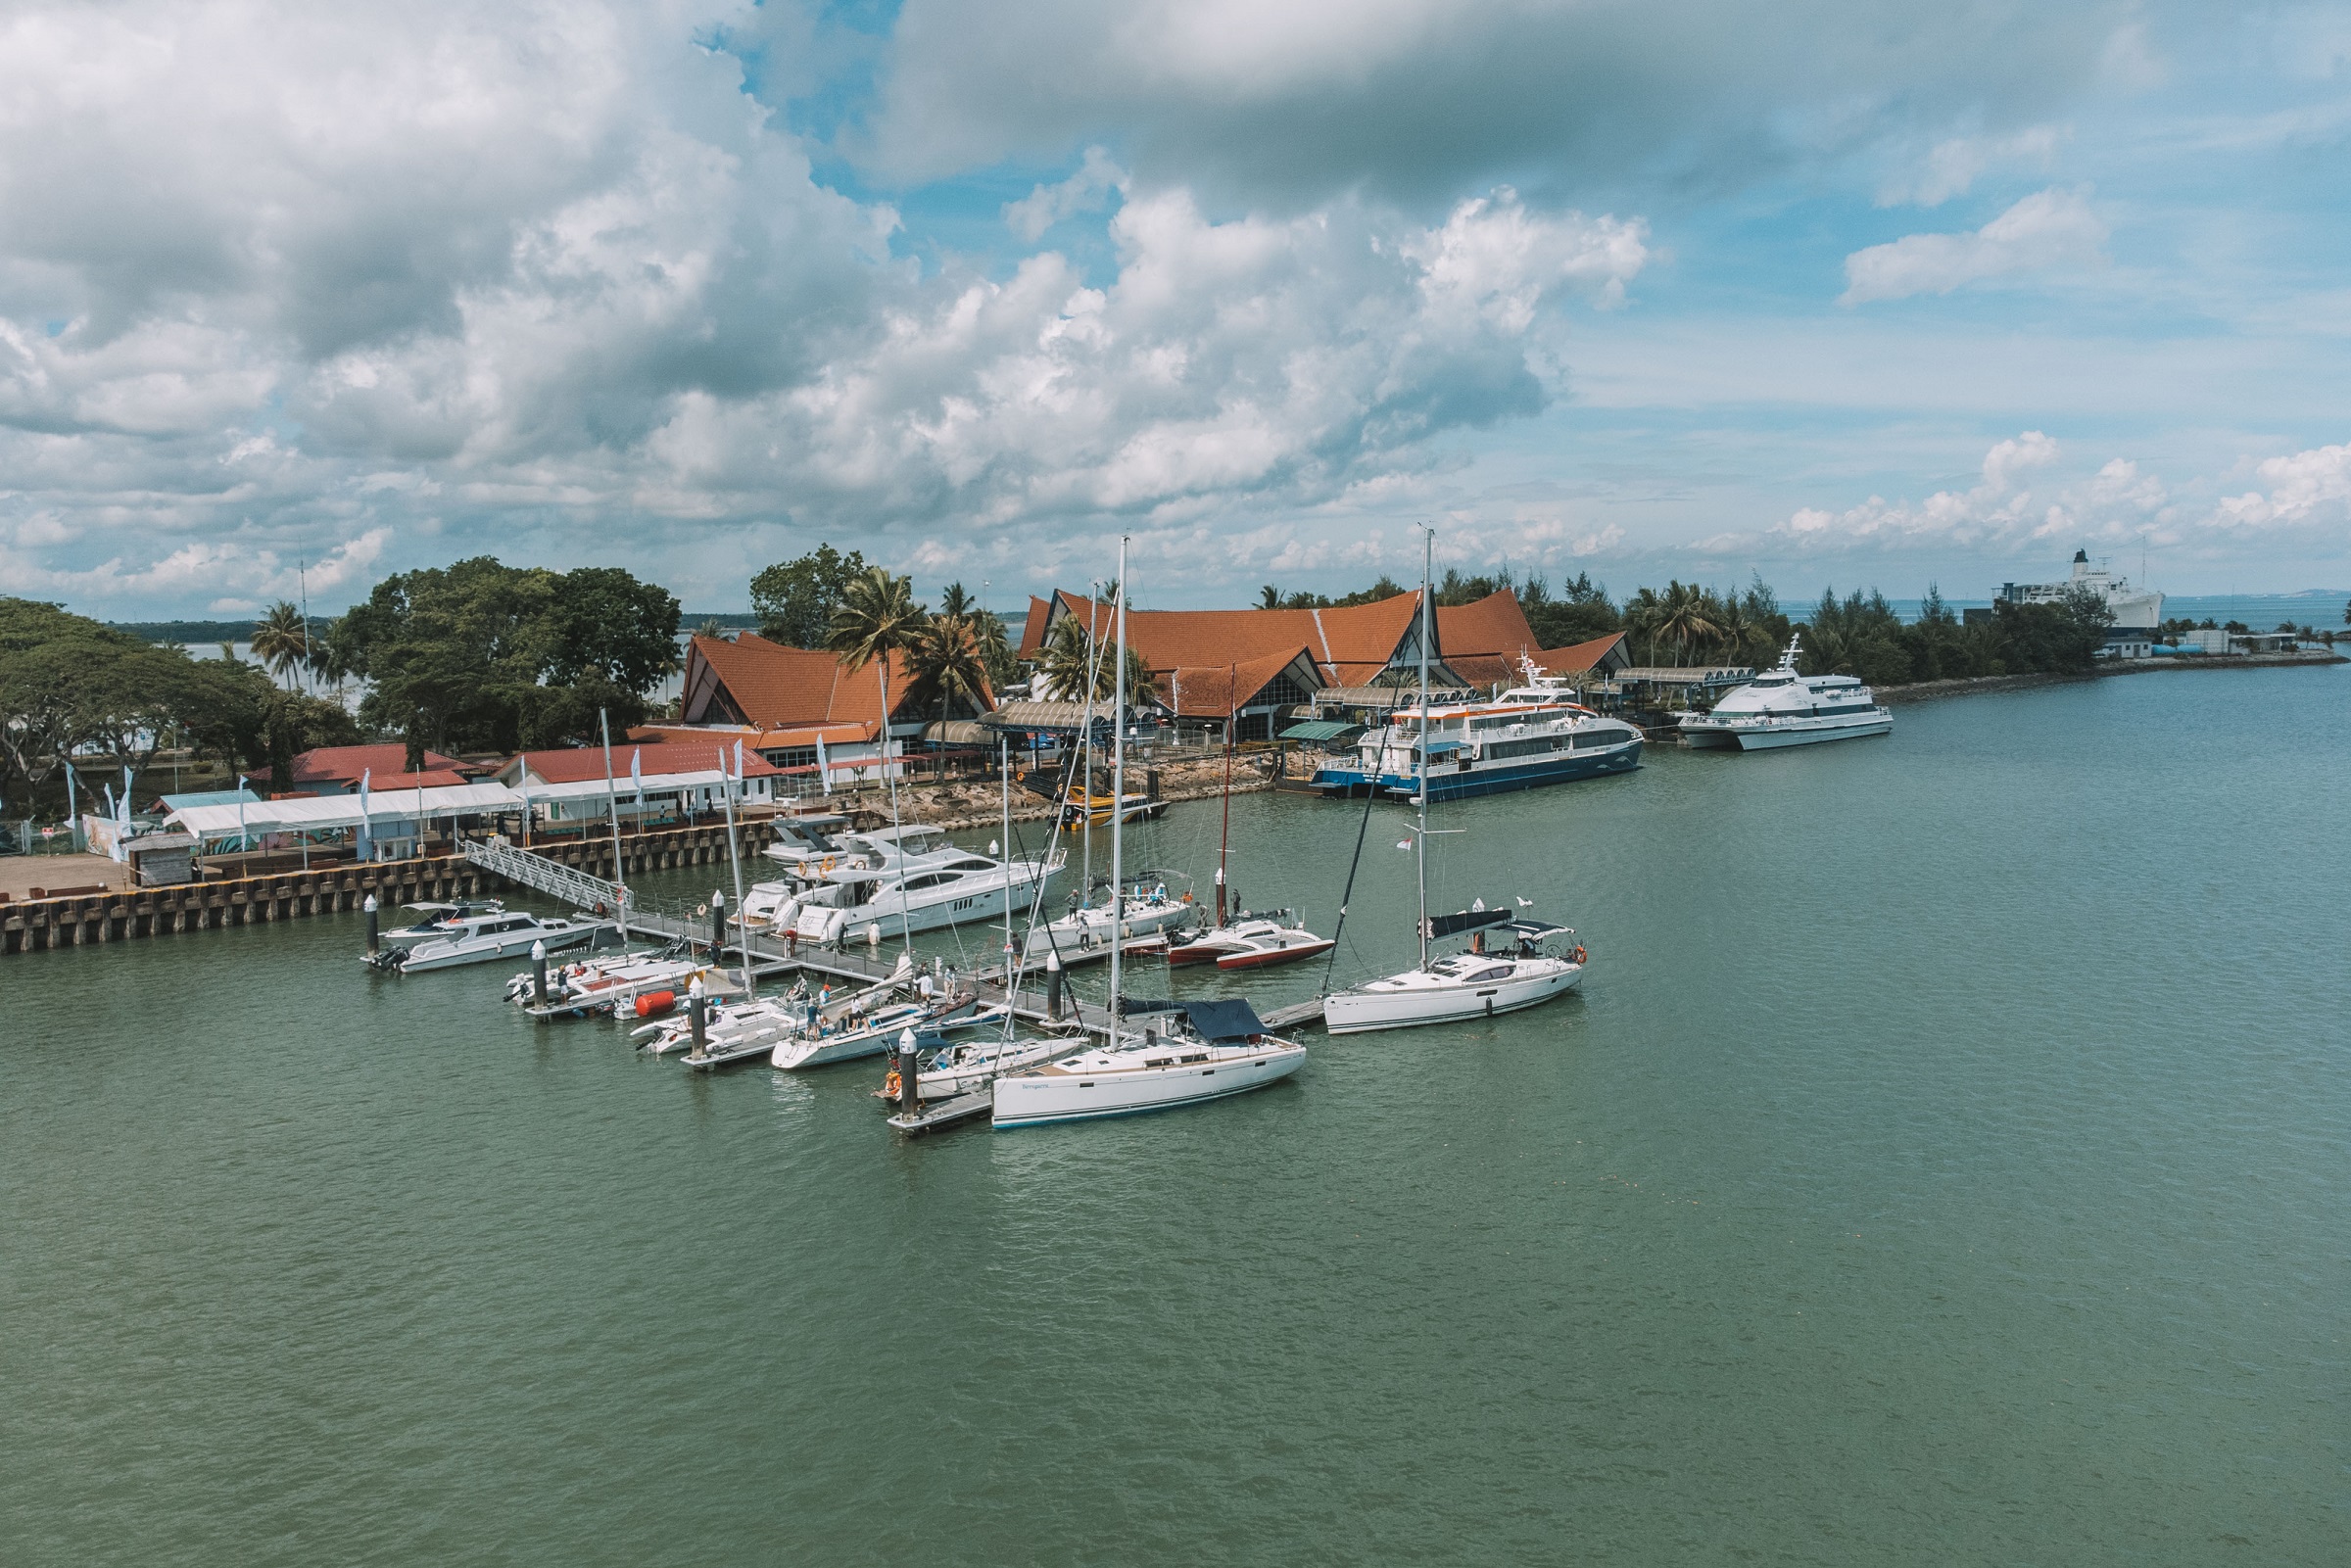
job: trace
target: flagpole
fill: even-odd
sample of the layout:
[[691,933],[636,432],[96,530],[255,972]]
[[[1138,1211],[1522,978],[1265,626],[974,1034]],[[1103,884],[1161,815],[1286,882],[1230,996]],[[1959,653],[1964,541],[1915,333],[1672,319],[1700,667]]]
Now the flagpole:
[[628,941],[627,909],[628,898],[617,810],[616,787],[613,776],[607,711],[600,706],[600,731],[601,736],[609,816],[615,856],[614,873],[616,928],[621,947],[625,949]]

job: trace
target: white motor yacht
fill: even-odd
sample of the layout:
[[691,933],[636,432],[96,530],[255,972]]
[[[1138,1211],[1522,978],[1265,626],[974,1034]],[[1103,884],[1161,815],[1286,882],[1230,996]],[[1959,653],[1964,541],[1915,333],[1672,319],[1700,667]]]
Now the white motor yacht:
[[1120,1031],[1114,1042],[994,1079],[992,1124],[999,1129],[1149,1113],[1219,1099],[1266,1086],[1295,1072],[1306,1059],[1305,1047],[1268,1034],[1249,1003],[1238,1000],[1185,1004],[1179,1012],[1152,1015],[1139,1033]]
[[454,902],[420,902],[402,906],[424,917],[408,926],[382,931],[379,940],[385,945],[408,945],[453,934],[460,930],[462,922],[505,914],[502,900],[490,899]]
[[1511,921],[1502,911],[1494,914],[1493,927],[1515,943],[1504,951],[1478,949],[1430,960],[1420,968],[1328,996],[1322,1012],[1327,1031],[1337,1034],[1420,1025],[1500,1014],[1537,1005],[1575,989],[1583,974],[1583,950],[1579,945],[1569,956],[1543,951],[1545,941],[1573,937],[1568,927],[1527,921]]
[[1036,859],[998,858],[958,847],[938,829],[920,826],[862,833],[831,832],[823,826],[842,819],[779,819],[784,835],[763,852],[787,866],[785,879],[758,883],[748,890],[738,917],[744,927],[821,943],[849,940],[871,924],[893,935],[998,918],[1009,904],[1026,910],[1037,888],[1060,871],[1066,858],[1058,849]]
[[371,961],[379,967],[413,973],[528,956],[535,943],[544,943],[550,954],[581,945],[613,928],[609,922],[563,917],[543,917],[523,912],[503,911],[455,919],[448,933],[402,948],[388,948]]
[[1709,713],[1684,715],[1678,728],[1685,742],[1695,748],[1766,749],[1889,734],[1892,726],[1891,711],[1876,702],[1872,690],[1854,676],[1802,676],[1797,667],[1801,632],[1793,637],[1777,667],[1726,694]]

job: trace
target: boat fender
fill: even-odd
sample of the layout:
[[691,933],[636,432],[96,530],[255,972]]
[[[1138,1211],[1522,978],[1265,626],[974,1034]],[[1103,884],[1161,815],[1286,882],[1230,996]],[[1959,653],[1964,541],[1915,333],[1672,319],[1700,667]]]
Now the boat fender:
[[1580,966],[1586,962],[1586,949],[1579,944],[1573,951],[1573,961]]
[[641,1019],[653,1019],[665,1016],[675,1008],[677,994],[669,989],[638,995],[635,1004],[635,1013]]

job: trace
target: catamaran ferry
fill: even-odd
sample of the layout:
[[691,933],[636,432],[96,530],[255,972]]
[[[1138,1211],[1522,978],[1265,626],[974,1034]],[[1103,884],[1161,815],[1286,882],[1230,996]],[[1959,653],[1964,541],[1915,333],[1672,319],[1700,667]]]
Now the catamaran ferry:
[[[1564,679],[1545,675],[1529,660],[1520,660],[1526,683],[1485,702],[1434,705],[1426,710],[1426,769],[1430,799],[1442,800],[1522,789],[1630,770],[1638,767],[1644,734],[1631,724],[1598,714],[1576,702]],[[1416,791],[1420,768],[1421,710],[1407,708],[1362,737],[1355,758],[1325,764],[1310,782],[1327,794],[1355,794],[1368,787],[1410,799]]]

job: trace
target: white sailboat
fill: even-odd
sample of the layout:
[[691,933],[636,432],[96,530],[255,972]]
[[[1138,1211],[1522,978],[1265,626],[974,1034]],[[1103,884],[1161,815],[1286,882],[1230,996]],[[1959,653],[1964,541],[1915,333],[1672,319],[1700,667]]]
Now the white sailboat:
[[[1481,901],[1465,912],[1431,919],[1427,907],[1428,770],[1431,743],[1427,675],[1433,531],[1424,529],[1424,575],[1422,591],[1418,710],[1414,719],[1416,816],[1414,839],[1417,887],[1419,963],[1415,969],[1328,996],[1323,1008],[1325,1027],[1333,1034],[1414,1026],[1497,1014],[1537,1005],[1574,989],[1583,975],[1584,950],[1577,946],[1570,957],[1546,951],[1546,943],[1574,936],[1566,927],[1513,918],[1512,910],[1487,910]],[[1472,951],[1430,960],[1431,940],[1465,932],[1473,933]],[[1513,939],[1508,949],[1488,951],[1484,933],[1495,927]]]
[[[1000,1129],[1167,1110],[1257,1089],[1294,1073],[1306,1059],[1305,1047],[1271,1035],[1246,1002],[1197,1002],[1154,1013],[1138,1034],[1129,1032],[1124,1020],[1128,1007],[1123,993],[1123,943],[1113,940],[1109,954],[1110,1025],[1105,1045],[994,1079],[991,1123]],[[1117,612],[1118,652],[1113,794],[1124,796],[1128,573],[1125,538],[1121,542]],[[1112,887],[1124,887],[1123,821],[1112,821]]]

